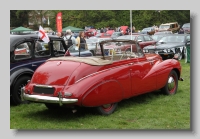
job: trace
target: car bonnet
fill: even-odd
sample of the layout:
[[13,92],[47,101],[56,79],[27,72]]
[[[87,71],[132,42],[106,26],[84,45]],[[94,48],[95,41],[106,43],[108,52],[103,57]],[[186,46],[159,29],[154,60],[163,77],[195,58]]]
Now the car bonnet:
[[151,48],[151,50],[160,49],[169,49],[178,47],[182,47],[185,46],[185,43],[165,43],[167,44],[163,44],[151,45],[145,47],[142,49],[148,50],[146,49],[150,50]]

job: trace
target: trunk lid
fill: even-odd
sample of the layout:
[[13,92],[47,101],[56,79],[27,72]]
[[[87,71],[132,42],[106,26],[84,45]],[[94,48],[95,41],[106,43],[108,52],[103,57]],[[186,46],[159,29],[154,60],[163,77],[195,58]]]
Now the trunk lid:
[[66,85],[70,77],[75,70],[80,66],[80,62],[66,61],[58,60],[48,61],[44,63],[44,64],[39,67],[38,67],[33,76],[31,80],[31,82],[35,84],[48,85]]

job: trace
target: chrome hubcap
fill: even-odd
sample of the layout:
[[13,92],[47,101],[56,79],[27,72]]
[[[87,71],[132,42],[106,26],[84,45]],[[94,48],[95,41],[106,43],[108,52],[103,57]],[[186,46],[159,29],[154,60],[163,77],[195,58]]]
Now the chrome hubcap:
[[175,82],[173,77],[169,77],[168,82],[168,88],[171,92],[175,87]]

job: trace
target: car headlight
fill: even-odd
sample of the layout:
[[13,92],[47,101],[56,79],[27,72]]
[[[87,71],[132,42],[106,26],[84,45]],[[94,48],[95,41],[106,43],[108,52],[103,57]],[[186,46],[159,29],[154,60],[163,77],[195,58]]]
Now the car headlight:
[[163,52],[167,53],[167,50],[165,49],[164,48]]

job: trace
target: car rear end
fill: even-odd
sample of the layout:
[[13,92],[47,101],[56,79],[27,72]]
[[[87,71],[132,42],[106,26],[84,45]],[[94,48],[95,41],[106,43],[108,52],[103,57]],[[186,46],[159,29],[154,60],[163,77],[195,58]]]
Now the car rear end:
[[[101,66],[93,66],[93,68],[88,64],[81,62],[81,58],[72,58],[60,57],[58,58],[52,58],[47,61],[36,70],[31,80],[26,86],[21,89],[22,96],[22,100],[23,99],[33,102],[44,103],[58,104],[62,105],[65,104],[76,105],[81,105],[81,101],[80,96],[81,98],[83,92],[82,91],[78,91],[76,81],[80,80],[80,79],[85,77],[85,76],[95,72],[101,68]],[[76,59],[80,59],[77,62]]]

